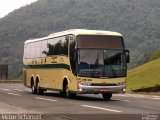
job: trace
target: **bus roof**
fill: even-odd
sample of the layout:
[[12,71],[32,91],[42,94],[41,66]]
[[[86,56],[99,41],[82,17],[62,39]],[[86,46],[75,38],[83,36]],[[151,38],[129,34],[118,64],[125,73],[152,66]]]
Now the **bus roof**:
[[25,44],[28,43],[39,41],[52,38],[55,37],[57,37],[71,34],[76,35],[102,35],[117,36],[122,36],[120,33],[111,31],[98,30],[94,30],[80,29],[71,29],[69,30],[68,30],[60,32],[53,33],[45,37],[40,38],[36,38],[30,39],[25,41]]

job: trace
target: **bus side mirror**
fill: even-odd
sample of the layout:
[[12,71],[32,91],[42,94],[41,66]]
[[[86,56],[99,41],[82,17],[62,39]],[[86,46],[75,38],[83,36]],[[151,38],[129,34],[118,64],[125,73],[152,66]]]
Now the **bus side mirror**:
[[74,51],[73,56],[74,54],[73,59],[75,63],[77,59],[77,51]]
[[130,63],[130,57],[129,50],[125,50],[126,56],[126,62],[129,63]]
[[126,62],[129,63],[130,63],[130,55],[127,55],[126,58]]

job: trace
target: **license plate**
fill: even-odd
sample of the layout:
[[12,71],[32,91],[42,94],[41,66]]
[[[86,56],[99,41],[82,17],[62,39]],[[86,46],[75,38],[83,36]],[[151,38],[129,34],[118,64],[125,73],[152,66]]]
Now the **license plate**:
[[102,88],[101,87],[100,92],[107,92],[109,90],[106,88]]

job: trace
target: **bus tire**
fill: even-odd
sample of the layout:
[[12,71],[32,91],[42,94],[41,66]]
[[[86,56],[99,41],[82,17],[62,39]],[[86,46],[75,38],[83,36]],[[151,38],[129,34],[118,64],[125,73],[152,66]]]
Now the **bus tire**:
[[43,95],[44,94],[44,90],[40,88],[38,88],[37,93],[39,95]]
[[69,93],[69,97],[71,98],[75,98],[77,94],[75,93]]
[[39,88],[37,91],[38,96],[39,95],[43,95],[44,94],[44,90]]
[[38,95],[42,95],[44,92],[44,90],[40,88],[39,84],[39,80],[38,82],[37,80],[36,87],[37,92],[36,92]]
[[63,85],[63,95],[65,98],[69,98],[69,94],[68,83],[67,83]]
[[31,80],[31,88],[32,94],[36,94],[37,92],[37,90],[34,84],[34,82],[35,81]]
[[111,99],[112,95],[112,93],[102,93],[103,99],[109,101]]
[[68,88],[68,83],[66,84],[64,84],[63,91],[63,96],[66,98],[72,98],[76,97],[76,94],[75,93],[71,93]]

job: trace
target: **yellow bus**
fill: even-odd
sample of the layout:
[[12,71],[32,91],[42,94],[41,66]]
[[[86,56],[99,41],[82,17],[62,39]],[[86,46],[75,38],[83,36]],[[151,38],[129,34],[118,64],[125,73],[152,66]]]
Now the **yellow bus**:
[[24,85],[31,88],[33,94],[41,94],[45,91],[50,90],[58,91],[66,97],[70,97],[74,96],[78,94],[102,94],[104,100],[109,100],[112,96],[113,93],[121,93],[125,92],[126,82],[127,68],[127,64],[130,60],[129,51],[125,49],[123,37],[120,33],[108,31],[96,30],[76,29],[68,30],[51,34],[47,37],[32,39],[25,41],[24,46],[24,55],[23,59],[24,67],[23,74],[24,72]]

